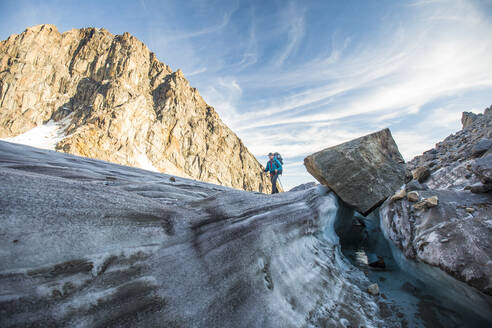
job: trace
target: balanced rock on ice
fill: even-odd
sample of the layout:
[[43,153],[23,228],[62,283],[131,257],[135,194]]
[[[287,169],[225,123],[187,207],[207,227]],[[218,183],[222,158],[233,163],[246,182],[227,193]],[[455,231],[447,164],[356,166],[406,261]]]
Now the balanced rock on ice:
[[364,215],[368,214],[388,197],[392,195],[398,188],[404,184],[405,172],[405,166],[404,161],[393,138],[389,129],[385,129],[374,133],[370,134],[339,145],[322,150],[305,158],[304,163],[309,173],[315,177],[318,181],[332,189],[342,200],[359,212]]

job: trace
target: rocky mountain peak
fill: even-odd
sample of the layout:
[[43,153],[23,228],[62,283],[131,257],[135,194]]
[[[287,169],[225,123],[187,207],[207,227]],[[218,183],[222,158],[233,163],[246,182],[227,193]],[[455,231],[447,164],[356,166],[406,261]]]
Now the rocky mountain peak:
[[492,104],[491,106],[485,109],[483,114],[479,113],[480,114],[476,114],[471,112],[464,112],[463,111],[461,120],[462,126],[462,128],[465,129],[472,125],[477,119],[482,117],[483,116],[491,116],[492,114]]
[[[32,27],[17,35],[13,35],[0,43],[0,138],[8,138],[13,141],[35,144],[39,139],[48,138],[51,148],[65,152],[187,177],[247,190],[269,192],[267,178],[260,173],[262,167],[240,140],[221,120],[215,110],[204,101],[197,89],[191,87],[181,70],[174,71],[167,65],[163,63],[140,41],[129,33],[114,35],[105,29],[93,28],[74,29],[61,34],[54,25],[45,24]],[[51,136],[31,137],[40,131],[49,131]]]

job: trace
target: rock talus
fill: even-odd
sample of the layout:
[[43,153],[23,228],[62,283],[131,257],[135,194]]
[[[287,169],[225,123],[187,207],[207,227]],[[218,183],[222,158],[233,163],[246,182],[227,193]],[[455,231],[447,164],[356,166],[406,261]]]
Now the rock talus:
[[308,171],[312,175],[321,183],[329,187],[346,203],[365,216],[379,205],[404,183],[405,173],[405,164],[396,144],[393,139],[389,129],[385,129],[321,151],[313,154],[305,158],[304,163]]
[[[490,139],[492,135],[492,106],[482,114],[463,113],[463,129],[436,144],[436,147],[423,153],[407,163],[409,169],[415,172],[427,172],[425,183],[421,184],[417,181],[421,176],[417,174],[406,186],[406,190],[419,190],[407,193],[407,197],[394,197],[386,201],[380,208],[381,227],[387,237],[409,258],[432,265],[488,295],[492,295],[492,222],[492,156],[490,152]],[[416,203],[412,202],[411,193],[418,193],[423,201]]]
[[14,137],[50,122],[63,122],[62,137],[56,144],[56,150],[126,165],[134,166],[247,190],[268,192],[271,188],[267,177],[260,174],[261,166],[237,136],[223,123],[214,109],[206,103],[195,88],[191,87],[181,71],[172,71],[170,67],[160,61],[145,45],[130,34],[114,35],[104,29],[92,28],[74,29],[60,34],[54,25],[41,25],[29,28],[19,35],[13,35],[0,43],[0,138]]

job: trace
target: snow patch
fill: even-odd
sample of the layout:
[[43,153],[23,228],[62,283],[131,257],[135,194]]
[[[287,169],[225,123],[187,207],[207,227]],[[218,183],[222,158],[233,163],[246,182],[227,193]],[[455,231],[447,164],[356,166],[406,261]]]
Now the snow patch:
[[13,137],[2,139],[3,140],[14,143],[27,145],[33,147],[51,150],[55,150],[56,144],[62,140],[66,137],[65,130],[70,123],[71,115],[58,122],[51,120],[46,123],[47,124],[40,125],[22,134]]
[[159,172],[159,170],[153,166],[153,164],[150,160],[145,153],[141,153],[137,156],[136,160],[138,164],[139,167],[145,170],[157,172]]

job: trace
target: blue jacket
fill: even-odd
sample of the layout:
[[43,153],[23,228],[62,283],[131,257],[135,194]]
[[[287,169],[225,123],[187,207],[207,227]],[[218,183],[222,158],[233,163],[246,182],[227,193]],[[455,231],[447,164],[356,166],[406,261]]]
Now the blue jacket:
[[264,171],[267,172],[271,172],[269,173],[274,174],[276,169],[278,172],[282,170],[282,166],[280,162],[275,158],[273,160],[269,160]]

